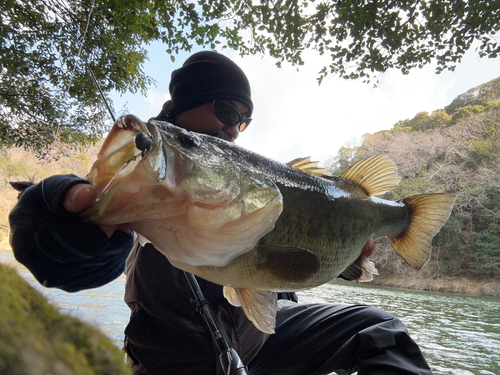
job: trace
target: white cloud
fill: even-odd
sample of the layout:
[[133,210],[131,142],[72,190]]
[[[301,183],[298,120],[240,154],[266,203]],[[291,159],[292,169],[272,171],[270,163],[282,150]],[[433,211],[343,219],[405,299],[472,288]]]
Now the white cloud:
[[163,105],[166,101],[170,99],[170,96],[168,92],[166,93],[159,93],[150,89],[149,89],[147,93],[147,97],[145,99],[149,104],[149,110],[154,114],[151,116],[158,114],[160,111]]

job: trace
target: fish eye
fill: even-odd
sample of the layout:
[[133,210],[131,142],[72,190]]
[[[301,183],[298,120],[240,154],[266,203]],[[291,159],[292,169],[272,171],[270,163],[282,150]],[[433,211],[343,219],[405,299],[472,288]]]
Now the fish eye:
[[150,136],[142,132],[139,132],[134,135],[134,142],[137,148],[138,149],[144,153],[149,150],[151,149],[152,144],[152,140]]
[[184,148],[191,148],[198,147],[200,146],[200,142],[198,138],[187,134],[180,134],[179,136],[179,140],[181,144]]

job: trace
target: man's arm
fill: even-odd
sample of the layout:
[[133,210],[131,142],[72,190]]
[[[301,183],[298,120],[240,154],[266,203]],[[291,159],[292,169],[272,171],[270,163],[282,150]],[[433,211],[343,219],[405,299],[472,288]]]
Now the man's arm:
[[61,175],[51,177],[27,188],[21,193],[17,204],[11,212],[9,218],[11,229],[10,242],[17,260],[28,268],[41,284],[48,287],[55,287],[71,292],[98,287],[106,284],[115,279],[123,273],[125,262],[133,243],[133,234],[119,230],[116,226],[104,227],[82,222],[76,213],[91,206],[95,202],[96,190],[89,182],[72,175]]

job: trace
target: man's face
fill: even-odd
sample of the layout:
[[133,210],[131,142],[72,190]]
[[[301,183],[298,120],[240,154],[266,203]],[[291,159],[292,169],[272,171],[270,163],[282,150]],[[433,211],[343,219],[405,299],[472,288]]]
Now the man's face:
[[[234,140],[239,136],[239,132],[236,126],[228,126],[219,121],[215,114],[214,106],[210,103],[207,103],[181,113],[175,117],[175,125],[190,131],[208,134],[214,134],[220,130],[230,135]],[[227,102],[236,108],[242,117],[246,117],[249,108],[237,101],[228,100]]]

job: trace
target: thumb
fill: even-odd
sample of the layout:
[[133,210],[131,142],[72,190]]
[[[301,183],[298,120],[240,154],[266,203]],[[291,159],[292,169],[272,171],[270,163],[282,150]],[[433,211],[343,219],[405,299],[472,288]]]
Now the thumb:
[[95,202],[97,195],[97,190],[94,185],[88,184],[76,184],[68,190],[65,196],[63,203],[64,208],[68,211],[76,213],[88,208],[92,206]]
[[[63,202],[63,206],[67,211],[76,213],[91,207],[95,202],[97,195],[97,189],[92,184],[77,184],[70,188],[67,192]],[[107,236],[111,237],[116,230],[121,230],[127,233],[130,229],[126,223],[121,225],[102,225],[100,226]]]

